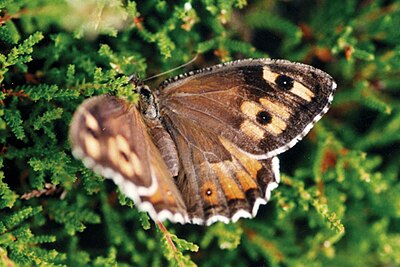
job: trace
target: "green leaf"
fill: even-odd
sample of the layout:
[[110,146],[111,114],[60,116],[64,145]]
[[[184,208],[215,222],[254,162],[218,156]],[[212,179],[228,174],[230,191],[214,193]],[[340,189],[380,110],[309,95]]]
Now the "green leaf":
[[23,125],[22,127],[23,122],[21,117],[21,113],[18,110],[14,111],[7,109],[4,112],[4,118],[8,126],[14,134],[17,139],[22,140],[26,137],[24,129]]

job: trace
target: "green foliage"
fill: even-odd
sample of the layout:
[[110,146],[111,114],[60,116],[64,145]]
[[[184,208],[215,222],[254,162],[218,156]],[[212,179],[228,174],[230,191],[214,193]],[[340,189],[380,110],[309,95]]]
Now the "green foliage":
[[179,238],[175,235],[167,232],[163,225],[159,224],[160,228],[163,232],[163,236],[161,241],[164,249],[164,255],[169,262],[169,266],[196,266],[194,262],[190,258],[188,255],[184,255],[181,251],[187,251],[198,252],[198,246],[192,243],[185,240]]
[[0,62],[1,66],[0,73],[0,82],[3,82],[4,76],[8,71],[9,66],[15,66],[21,68],[21,71],[25,72],[27,71],[25,63],[30,62],[32,59],[30,55],[33,51],[33,46],[43,39],[43,35],[39,32],[38,32],[28,37],[28,38],[21,44],[16,47],[13,47],[7,55],[8,56],[2,55],[0,57]]
[[221,249],[225,249],[232,250],[236,249],[240,243],[241,237],[243,233],[243,229],[239,225],[235,224],[224,225],[223,223],[218,223],[212,226],[211,226],[209,230],[206,234],[201,241],[201,247],[208,247],[214,239],[218,239],[218,244]]
[[13,110],[5,110],[4,113],[4,118],[7,125],[11,130],[14,134],[16,138],[21,140],[25,138],[25,133],[22,124],[23,122],[21,118],[21,113],[17,110],[11,111]]
[[[109,1],[19,0],[0,0],[0,266],[251,266],[400,266],[400,188],[399,184],[400,132],[400,1],[245,1],[241,0],[219,1],[208,0],[192,1]],[[281,156],[282,179],[280,187],[273,192],[271,202],[261,208],[257,218],[227,225],[219,223],[209,227],[153,223],[146,214],[137,211],[132,201],[121,194],[114,184],[88,170],[72,157],[67,133],[73,112],[84,99],[94,95],[112,93],[136,103],[138,97],[128,79],[132,73],[144,78],[173,68],[191,60],[198,55],[194,68],[208,66],[231,59],[268,56],[309,63],[330,73],[338,83],[338,91],[330,111],[301,143]]]

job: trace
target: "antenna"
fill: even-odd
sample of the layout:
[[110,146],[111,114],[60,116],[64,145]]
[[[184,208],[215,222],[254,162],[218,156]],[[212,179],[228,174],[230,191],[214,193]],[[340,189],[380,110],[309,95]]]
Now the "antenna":
[[158,74],[154,75],[143,80],[143,82],[166,74],[172,72],[176,70],[184,67],[191,64],[196,60],[197,60],[199,54],[196,54],[191,60],[185,63],[174,68]]

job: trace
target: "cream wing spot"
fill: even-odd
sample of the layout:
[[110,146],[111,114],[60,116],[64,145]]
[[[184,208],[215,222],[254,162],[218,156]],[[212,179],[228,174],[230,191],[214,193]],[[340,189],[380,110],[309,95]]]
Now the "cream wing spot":
[[115,166],[119,168],[121,172],[127,176],[133,176],[136,172],[138,170],[142,171],[141,166],[137,167],[140,163],[136,154],[133,155],[130,149],[129,144],[125,138],[120,135],[118,135],[112,138],[109,138],[108,143],[108,149],[109,157]]
[[86,127],[81,131],[80,136],[82,138],[86,151],[87,154],[94,159],[97,160],[101,157],[101,145],[99,141],[96,137],[96,131],[97,133],[100,129],[99,125],[97,121],[93,115],[85,109],[82,109],[82,113],[84,118],[84,123]]
[[133,167],[137,175],[139,175],[139,176],[143,174],[143,170],[142,165],[137,155],[137,154],[132,151],[130,153],[130,160]]
[[94,116],[87,111],[85,109],[84,113],[85,119],[85,123],[88,128],[94,131],[99,131],[100,129],[99,125],[97,121]]
[[286,129],[287,125],[283,120],[276,116],[272,116],[272,120],[271,123],[266,126],[267,127],[269,132],[273,133],[274,135],[278,135],[280,134]]
[[130,146],[127,140],[121,135],[117,135],[115,138],[117,147],[118,147],[119,151],[125,155],[129,156],[131,149],[130,151]]
[[[246,135],[250,136],[253,140],[258,141],[262,139],[265,131],[267,131],[274,135],[279,135],[285,130],[287,126],[286,122],[275,114],[267,112],[255,103],[250,101],[245,101],[241,106],[241,111],[246,115],[252,119],[258,122],[261,126],[258,125],[249,120],[244,120],[241,125],[240,128]],[[265,113],[270,117],[265,121],[260,120],[260,114]],[[262,116],[265,120],[265,116]]]
[[254,103],[250,101],[246,101],[242,103],[240,108],[243,113],[251,118],[255,118],[256,116],[262,109]]
[[[253,140],[258,141],[262,140],[264,136],[264,130],[249,120],[246,119],[241,123],[240,128],[246,135],[250,136]],[[249,101],[245,101],[241,106],[241,111],[247,116],[255,120],[258,113],[258,112],[262,110],[261,108],[256,105],[256,104]]]
[[315,95],[313,92],[302,84],[298,82],[293,80],[289,77],[288,76],[279,74],[271,71],[268,67],[264,66],[263,69],[263,78],[267,81],[271,83],[273,83],[281,87],[283,85],[276,82],[283,79],[279,79],[283,77],[284,77],[288,79],[288,84],[284,85],[283,89],[303,99],[308,102],[311,102]]
[[129,163],[130,162],[123,161],[125,162],[121,162],[118,166],[125,175],[130,177],[134,175],[135,173],[134,169],[133,168]]
[[260,98],[260,100],[259,100],[262,105],[271,112],[278,115],[279,116],[284,119],[287,119],[291,117],[290,111],[287,107],[280,103],[276,102],[276,103],[269,100],[265,98]]
[[279,75],[280,74],[271,71],[268,67],[264,66],[263,69],[263,79],[267,81],[267,82],[271,82],[274,83],[274,82]]
[[83,137],[84,142],[86,150],[88,155],[94,159],[97,160],[101,157],[101,148],[100,143],[93,135],[89,134],[85,134]]
[[290,92],[302,98],[308,102],[311,102],[313,97],[315,96],[313,92],[300,83],[299,82],[295,82],[292,89],[288,92]]
[[264,137],[264,130],[250,121],[248,120],[244,120],[241,124],[240,126],[240,130],[246,134],[248,136],[255,141],[259,141],[263,139]]
[[108,142],[108,154],[109,158],[115,166],[116,164],[117,166],[119,159],[119,153],[115,140],[115,138],[109,138],[107,144]]

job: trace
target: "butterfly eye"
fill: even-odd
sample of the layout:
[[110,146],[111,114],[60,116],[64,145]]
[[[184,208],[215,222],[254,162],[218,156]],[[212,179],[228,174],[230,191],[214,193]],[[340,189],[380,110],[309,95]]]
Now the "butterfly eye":
[[256,118],[258,123],[263,124],[261,125],[265,125],[271,123],[272,119],[272,117],[268,112],[264,111],[260,111],[259,113],[258,111]]
[[206,193],[207,196],[211,196],[212,192],[212,190],[211,189],[207,189],[206,192]]
[[281,89],[285,90],[289,90],[293,88],[294,83],[293,79],[288,76],[284,75],[278,75],[275,80],[275,82]]

